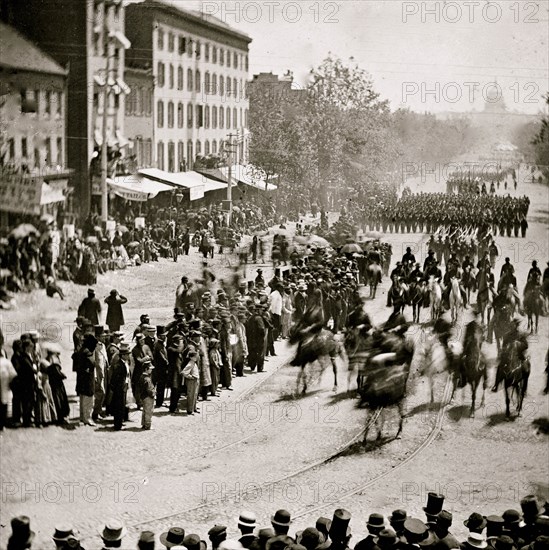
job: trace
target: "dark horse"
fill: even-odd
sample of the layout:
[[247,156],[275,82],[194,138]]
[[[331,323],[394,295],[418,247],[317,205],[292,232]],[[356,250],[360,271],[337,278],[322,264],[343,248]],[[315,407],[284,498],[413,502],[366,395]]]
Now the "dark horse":
[[419,324],[420,320],[420,314],[421,310],[425,297],[425,287],[424,283],[419,280],[415,280],[410,283],[407,293],[407,303],[412,307],[413,313],[413,322]]
[[382,280],[382,269],[380,265],[376,262],[369,264],[366,271],[366,282],[370,287],[370,298],[375,299],[377,287]]
[[452,394],[452,398],[457,387],[464,388],[467,384],[471,386],[472,398],[470,417],[474,419],[476,400],[476,395],[479,384],[483,382],[483,391],[481,403],[481,408],[485,402],[485,392],[487,385],[487,368],[485,360],[481,350],[483,335],[483,330],[481,325],[477,321],[472,321],[467,325],[464,339],[462,360],[460,365],[454,365],[453,376],[454,374],[454,384]]
[[517,399],[517,409],[516,407],[517,416],[520,416],[523,402],[527,390],[531,367],[529,359],[521,359],[520,349],[521,343],[515,340],[508,343],[503,349],[501,354],[499,367],[503,377],[505,393],[506,411],[506,417],[510,418],[510,401],[513,390],[516,391]]
[[317,362],[320,366],[319,378],[327,367],[327,358],[331,361],[334,377],[334,391],[337,391],[337,367],[335,359],[338,355],[342,355],[342,347],[336,339],[332,331],[323,328],[319,328],[311,332],[304,330],[300,330],[296,327],[290,332],[289,344],[298,344],[298,349],[295,357],[290,364],[293,366],[299,366],[300,370],[297,381],[296,393],[300,394],[299,389],[303,381],[303,388],[301,393],[305,394],[308,388],[308,385],[311,380],[311,375],[307,372],[306,367]]
[[[535,277],[526,284],[524,291],[524,309],[528,319],[528,326],[531,334],[538,333],[539,318],[543,311],[544,305],[543,291],[539,281],[539,277]],[[535,325],[534,322],[534,317],[535,319]]]

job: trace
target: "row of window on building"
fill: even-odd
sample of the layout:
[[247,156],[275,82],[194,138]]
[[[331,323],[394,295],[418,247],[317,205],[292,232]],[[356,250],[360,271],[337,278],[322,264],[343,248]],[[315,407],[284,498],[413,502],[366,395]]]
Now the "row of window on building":
[[57,118],[63,117],[63,107],[64,97],[63,92],[54,92],[50,90],[42,90],[38,89],[32,90],[23,89],[20,92],[21,113],[34,113],[47,117],[53,114]]
[[[209,106],[193,105],[189,103],[186,110],[186,128],[193,128],[193,124],[196,128],[217,129],[236,129],[240,127],[247,127],[248,120],[248,110],[226,107]],[[175,105],[172,101],[167,102],[167,115],[165,119],[164,101],[160,100],[157,103],[157,128],[164,128],[165,123],[168,128],[175,128]],[[185,114],[184,103],[177,103],[177,128],[185,128]]]
[[[207,95],[231,96],[244,98],[247,97],[247,90],[243,79],[238,80],[234,78],[219,76],[215,73],[211,74],[207,70],[204,75],[204,88],[201,87],[201,73],[198,69],[193,73],[192,69],[187,68],[186,89],[190,92],[194,91],[198,92],[203,91]],[[166,65],[162,62],[158,62],[157,67],[157,85],[161,88],[167,85],[170,90],[176,88],[176,78],[174,65],[168,64],[168,75],[166,80]],[[182,67],[178,65],[177,70],[177,90],[184,90],[184,71]]]
[[187,165],[188,159],[193,159],[197,156],[220,155],[223,153],[224,141],[220,139],[219,143],[215,140],[204,140],[204,150],[202,150],[202,142],[198,139],[195,144],[191,139],[186,142],[186,156],[185,153],[185,142],[181,141],[177,142],[177,157],[176,154],[176,143],[170,141],[166,146],[161,140],[157,144],[157,167],[161,170],[166,170],[170,172],[174,172],[185,171],[192,168],[192,166]]
[[7,139],[7,151],[10,161],[15,161],[19,159],[28,164],[29,168],[39,169],[45,167],[64,166],[63,141],[61,137],[54,138],[50,137],[46,137],[43,142],[43,145],[27,137],[24,136],[19,139],[11,138]]
[[202,59],[206,62],[241,70],[248,71],[248,56],[244,54],[219,47],[207,43],[203,44],[198,40],[175,34],[171,32],[165,33],[163,29],[158,29],[157,42],[158,50],[162,51],[175,52],[176,48],[179,55],[187,54],[188,57],[196,56],[196,59]]

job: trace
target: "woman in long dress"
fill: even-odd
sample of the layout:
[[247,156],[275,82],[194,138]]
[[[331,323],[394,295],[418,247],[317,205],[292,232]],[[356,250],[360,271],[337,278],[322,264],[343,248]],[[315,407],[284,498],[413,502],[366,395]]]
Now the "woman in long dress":
[[62,371],[58,353],[49,352],[47,358],[49,365],[47,369],[47,373],[56,412],[57,424],[68,424],[68,419],[70,412],[70,408],[65,386],[64,383],[66,376]]
[[49,364],[45,361],[41,361],[37,375],[37,397],[35,407],[35,424],[38,426],[46,426],[57,421],[56,411],[52,393],[47,372]]

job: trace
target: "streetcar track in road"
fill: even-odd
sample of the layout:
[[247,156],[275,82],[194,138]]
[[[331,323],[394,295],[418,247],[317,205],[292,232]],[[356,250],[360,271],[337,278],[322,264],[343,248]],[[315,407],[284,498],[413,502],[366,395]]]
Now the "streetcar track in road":
[[380,480],[398,470],[410,462],[432,444],[441,431],[445,412],[450,401],[450,397],[452,386],[452,382],[449,376],[443,394],[443,399],[437,415],[434,427],[420,445],[409,455],[400,462],[364,483],[358,487],[349,491],[337,498],[321,504],[312,508],[302,510],[294,515],[294,519],[305,517],[329,506],[333,506],[337,503],[357,494],[372,486]]
[[[384,472],[372,478],[359,487],[332,501],[311,509],[303,510],[293,517],[297,518],[305,516],[315,511],[332,505],[363,490],[411,461],[428,447],[440,433],[444,416],[449,400],[452,384],[449,378],[444,389],[442,402],[437,415],[434,427],[429,434],[413,452],[399,463],[390,467]],[[363,437],[365,432],[379,417],[384,408],[378,408],[369,418],[367,425],[334,452],[327,456],[290,473],[273,480],[258,484],[254,486],[254,491],[262,490],[283,482],[335,460],[356,444]],[[237,491],[231,491],[218,498],[178,512],[132,524],[129,528],[134,529],[164,521],[194,512],[223,501],[230,501],[231,497],[238,497],[242,499],[246,497],[246,493],[241,494]]]

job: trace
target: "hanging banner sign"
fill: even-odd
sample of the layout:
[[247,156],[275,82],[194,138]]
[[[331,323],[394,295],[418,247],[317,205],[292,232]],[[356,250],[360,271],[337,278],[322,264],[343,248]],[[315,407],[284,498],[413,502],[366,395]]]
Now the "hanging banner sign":
[[43,179],[38,176],[33,177],[26,174],[14,173],[7,170],[0,170],[0,210],[8,212],[31,214],[39,214]]

